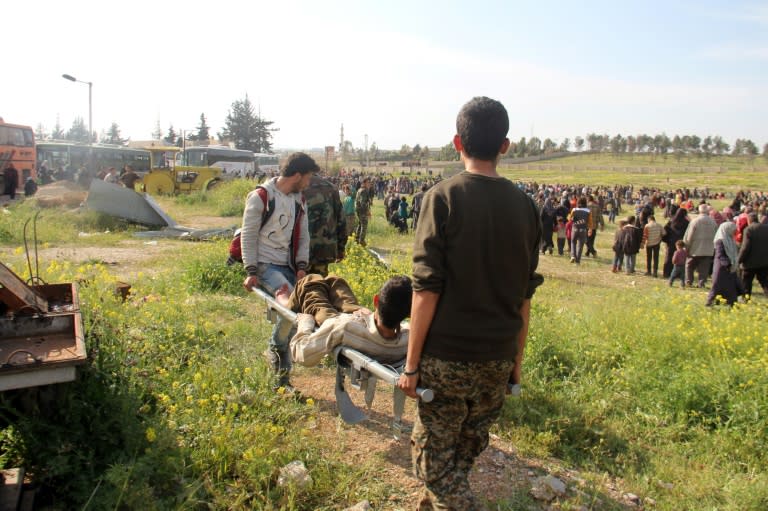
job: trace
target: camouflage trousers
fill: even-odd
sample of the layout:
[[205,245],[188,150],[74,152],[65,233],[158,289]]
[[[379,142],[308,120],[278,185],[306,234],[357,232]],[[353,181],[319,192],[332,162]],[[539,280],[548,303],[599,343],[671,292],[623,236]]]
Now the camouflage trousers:
[[356,231],[356,241],[361,245],[366,246],[366,238],[369,216],[360,214],[362,215],[358,215],[358,223]]
[[322,277],[316,274],[310,274],[298,281],[290,297],[289,307],[295,311],[313,315],[318,325],[322,325],[325,320],[337,316],[341,313],[350,313],[361,308],[354,294],[348,284],[343,278],[335,276]]
[[506,384],[515,362],[505,360],[486,362],[450,362],[424,355],[420,364],[420,386],[434,390],[436,398],[430,403],[418,402],[418,413],[411,440],[413,466],[415,474],[424,484],[418,510],[476,511],[486,509],[474,496],[469,485],[468,475],[476,458],[489,444],[489,429],[499,416],[505,399]]

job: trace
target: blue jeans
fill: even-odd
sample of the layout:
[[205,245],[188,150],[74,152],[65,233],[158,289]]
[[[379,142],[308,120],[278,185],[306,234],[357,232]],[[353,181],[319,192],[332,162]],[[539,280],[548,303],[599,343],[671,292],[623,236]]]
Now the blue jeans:
[[627,273],[634,273],[635,271],[635,266],[637,253],[633,254],[626,254],[624,255],[626,263],[626,269]]
[[587,230],[574,230],[572,234],[572,239],[571,256],[575,261],[578,265],[580,263],[584,247],[587,241]]
[[[273,329],[269,342],[269,350],[278,356],[278,367],[272,368],[286,373],[292,368],[289,345],[291,338],[296,334],[296,328],[293,322],[280,316]],[[296,281],[296,275],[290,267],[277,265],[269,263],[257,263],[257,276],[261,287],[273,296],[278,289],[285,284],[289,286],[289,291],[293,291]]]
[[681,282],[681,287],[685,288],[685,264],[681,265],[675,265],[672,270],[669,280],[669,285],[672,286],[677,278],[679,278]]

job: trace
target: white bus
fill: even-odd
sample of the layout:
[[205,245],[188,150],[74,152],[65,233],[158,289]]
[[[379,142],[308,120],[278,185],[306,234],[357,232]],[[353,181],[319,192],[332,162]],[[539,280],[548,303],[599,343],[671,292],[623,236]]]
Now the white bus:
[[253,175],[256,169],[254,153],[250,151],[234,149],[224,146],[199,146],[187,147],[183,150],[182,165],[186,166],[201,167],[217,167],[222,169],[223,178],[245,177],[247,175]]
[[256,172],[265,174],[271,176],[279,174],[279,158],[277,154],[257,153],[253,153],[256,164]]

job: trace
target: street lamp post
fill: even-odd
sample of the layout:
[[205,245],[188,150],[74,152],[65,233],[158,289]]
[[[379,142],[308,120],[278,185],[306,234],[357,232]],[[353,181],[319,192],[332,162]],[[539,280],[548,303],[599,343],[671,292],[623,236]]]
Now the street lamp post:
[[88,136],[89,145],[92,145],[93,138],[92,123],[92,87],[93,83],[84,81],[78,80],[74,77],[68,74],[63,74],[62,76],[63,78],[73,82],[84,83],[88,85],[89,93],[89,122],[88,127],[89,131]]

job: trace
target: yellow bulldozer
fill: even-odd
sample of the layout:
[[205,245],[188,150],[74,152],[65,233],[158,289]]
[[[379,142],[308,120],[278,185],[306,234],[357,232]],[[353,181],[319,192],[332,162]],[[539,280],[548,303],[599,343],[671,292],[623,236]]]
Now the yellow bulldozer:
[[201,190],[206,191],[211,189],[222,180],[222,169],[217,167],[187,166],[179,165],[178,155],[181,149],[174,146],[153,146],[144,148],[150,152],[151,164],[150,171],[143,176],[140,186],[141,190],[153,195],[170,195],[185,192],[197,191]]

